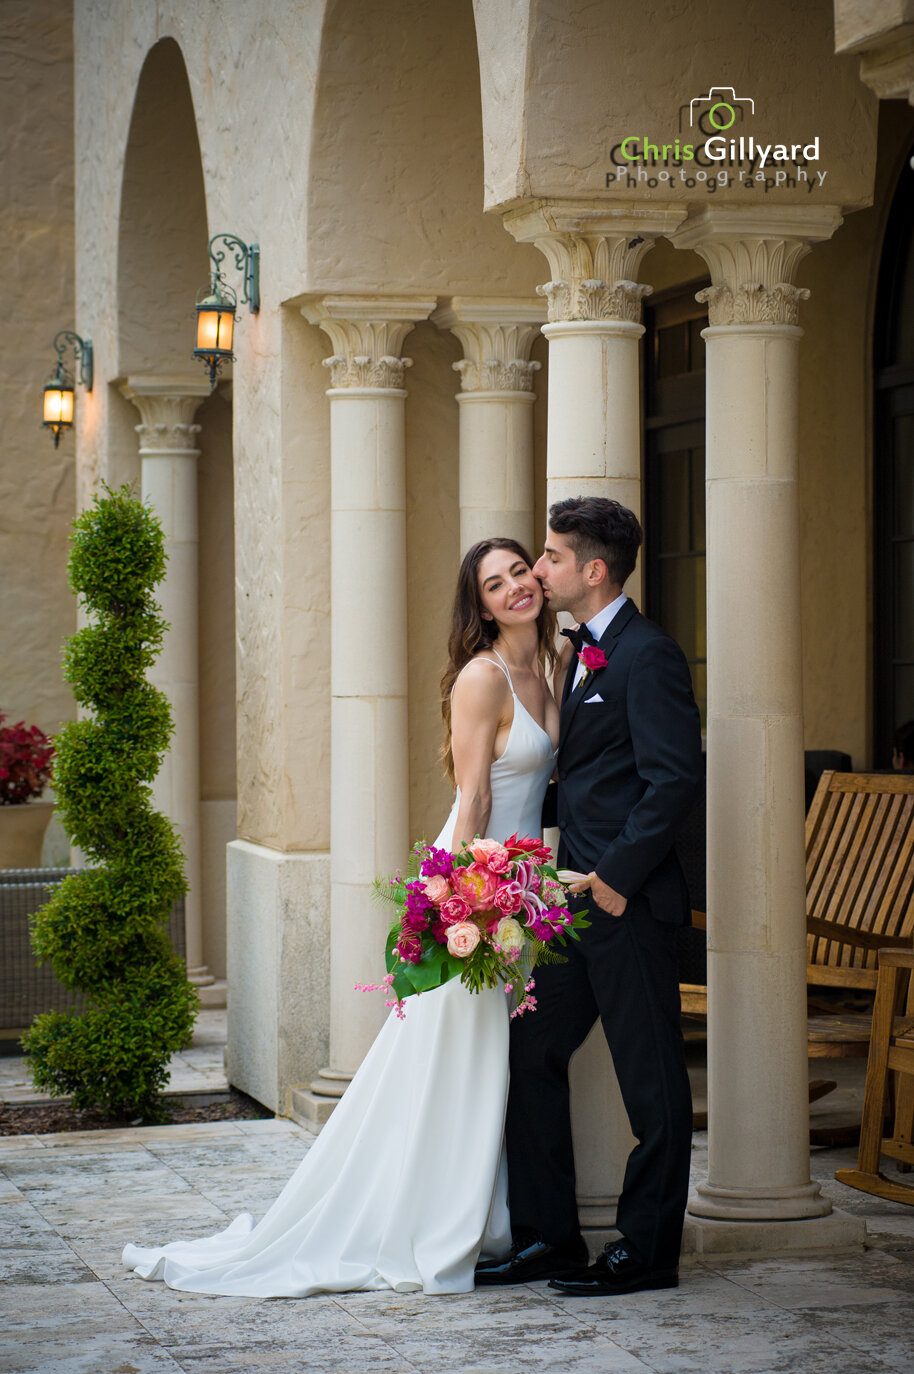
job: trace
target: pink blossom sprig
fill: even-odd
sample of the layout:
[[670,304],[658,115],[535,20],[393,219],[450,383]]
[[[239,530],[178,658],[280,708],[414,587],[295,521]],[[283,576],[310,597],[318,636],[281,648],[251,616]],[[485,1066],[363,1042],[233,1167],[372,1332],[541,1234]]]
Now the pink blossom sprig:
[[[510,1020],[536,1008],[537,1000],[532,994],[535,987],[535,980],[531,977],[524,986],[524,997],[518,1005],[510,1014]],[[506,985],[506,992],[512,989],[512,985]]]

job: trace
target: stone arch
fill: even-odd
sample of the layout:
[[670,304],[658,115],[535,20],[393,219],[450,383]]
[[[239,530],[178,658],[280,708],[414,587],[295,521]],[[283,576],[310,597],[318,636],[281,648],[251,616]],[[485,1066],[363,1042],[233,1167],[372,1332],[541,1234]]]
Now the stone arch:
[[[147,383],[198,382],[205,392],[203,365],[193,359],[195,299],[209,277],[207,201],[194,106],[184,57],[177,41],[167,36],[150,47],[138,79],[126,142],[118,224],[116,374],[110,393],[109,425],[115,480],[141,477],[134,430],[140,417],[137,407],[122,396],[121,385],[140,395]],[[181,734],[179,746],[199,751],[199,839],[193,841],[194,861],[188,856],[192,901],[202,920],[203,963],[216,978],[225,977],[225,846],[236,834],[234,605],[233,416],[230,379],[226,380],[196,408],[196,509],[197,555],[193,577],[197,589],[196,682],[199,704],[193,735]],[[171,684],[162,682],[171,697]]]
[[118,242],[118,371],[122,376],[134,373],[193,372],[193,304],[208,275],[206,198],[194,109],[183,56],[175,39],[163,38],[150,49],[140,74],[129,129],[122,182]]
[[543,275],[536,250],[511,243],[498,218],[484,215],[483,139],[479,65],[472,0],[457,0],[446,6],[429,5],[423,0],[394,0],[382,7],[365,0],[329,0],[324,21],[312,134],[308,218],[309,278],[312,288],[392,292],[422,288],[446,295],[461,293],[531,294]]

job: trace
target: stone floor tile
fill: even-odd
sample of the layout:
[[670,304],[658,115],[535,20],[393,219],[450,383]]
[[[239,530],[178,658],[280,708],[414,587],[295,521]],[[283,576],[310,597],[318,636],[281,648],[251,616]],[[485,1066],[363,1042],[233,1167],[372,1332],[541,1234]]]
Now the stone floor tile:
[[225,1347],[217,1341],[202,1347],[172,1346],[168,1352],[185,1374],[259,1374],[262,1370],[274,1374],[335,1374],[416,1374],[417,1366],[380,1341],[354,1334],[329,1343],[316,1339],[303,1348],[282,1342],[274,1344],[247,1344],[236,1347]]
[[148,1337],[142,1335],[134,1337],[102,1334],[84,1337],[75,1334],[72,1327],[52,1337],[13,1346],[0,1347],[0,1374],[121,1374],[182,1374],[182,1368],[169,1353]]
[[647,1312],[642,1316],[594,1318],[596,1328],[619,1346],[635,1355],[657,1374],[885,1374],[896,1367],[847,1346],[825,1324],[821,1326],[802,1315],[771,1310],[760,1314],[704,1315],[699,1322],[688,1316],[671,1317]]
[[[64,1283],[83,1283],[95,1281],[95,1273],[63,1242],[57,1249],[38,1248],[20,1249],[7,1248],[0,1251],[0,1285],[58,1285]],[[57,1303],[56,1293],[51,1301]]]
[[87,1282],[81,1282],[61,1279],[55,1286],[52,1293],[41,1280],[0,1285],[0,1312],[2,1328],[7,1335],[14,1332],[19,1343],[35,1338],[49,1328],[64,1327],[69,1321],[72,1335],[76,1323],[95,1321],[107,1323],[108,1329],[125,1330],[131,1334],[142,1334],[138,1324],[109,1289],[89,1271]]
[[885,1367],[908,1374],[914,1369],[914,1312],[908,1295],[896,1292],[889,1301],[875,1305],[850,1305],[823,1311],[819,1309],[803,1311],[802,1315],[808,1319],[811,1325],[865,1358],[871,1368]]

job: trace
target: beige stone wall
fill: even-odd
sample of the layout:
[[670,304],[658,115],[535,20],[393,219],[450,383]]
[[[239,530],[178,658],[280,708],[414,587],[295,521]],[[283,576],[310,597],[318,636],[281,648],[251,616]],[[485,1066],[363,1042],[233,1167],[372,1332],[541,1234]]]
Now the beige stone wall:
[[[679,109],[714,86],[735,83],[737,94],[755,99],[751,133],[763,144],[821,139],[821,168],[827,168],[828,202],[848,206],[866,205],[871,190],[877,102],[859,80],[855,58],[835,56],[832,0],[815,0],[801,6],[778,0],[764,6],[736,7],[725,0],[700,5],[656,6],[647,19],[643,6],[594,4],[589,0],[475,1],[476,24],[486,79],[482,92],[487,206],[508,206],[521,197],[604,196],[611,147],[628,135],[670,142],[680,133]],[[617,182],[608,191],[612,198],[667,202],[675,198],[668,187],[629,189]],[[781,203],[808,203],[808,191],[802,185],[777,192]],[[732,184],[719,197],[741,205],[754,193]]]
[[[75,629],[76,605],[66,581],[67,540],[74,511],[74,438],[66,434],[55,452],[49,432],[40,427],[42,385],[57,360],[51,344],[58,329],[74,327],[72,6],[62,0],[10,0],[0,8],[0,127],[3,131],[3,173],[0,182],[0,244],[4,265],[5,326],[0,337],[0,410],[3,438],[0,448],[0,709],[14,722],[22,718],[52,733],[75,709],[60,669],[62,640]],[[78,388],[77,407],[82,405],[86,392]]]

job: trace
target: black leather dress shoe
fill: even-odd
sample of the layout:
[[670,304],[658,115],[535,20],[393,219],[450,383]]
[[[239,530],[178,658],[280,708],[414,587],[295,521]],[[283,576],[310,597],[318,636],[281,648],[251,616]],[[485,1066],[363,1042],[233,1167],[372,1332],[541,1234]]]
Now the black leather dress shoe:
[[537,1236],[529,1235],[514,1239],[509,1257],[500,1260],[481,1260],[475,1269],[475,1282],[477,1286],[523,1284],[537,1280],[557,1278],[579,1272],[586,1253],[583,1243],[572,1249],[554,1246]]
[[616,1242],[607,1246],[594,1264],[570,1276],[555,1276],[550,1283],[550,1287],[564,1294],[589,1296],[621,1294],[650,1289],[678,1287],[678,1269],[651,1269],[640,1263],[630,1252],[625,1244]]

